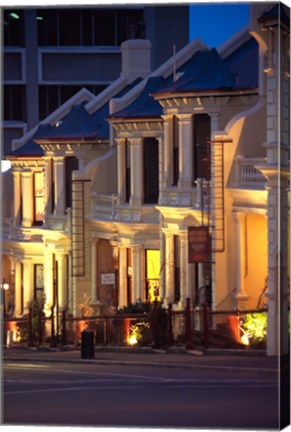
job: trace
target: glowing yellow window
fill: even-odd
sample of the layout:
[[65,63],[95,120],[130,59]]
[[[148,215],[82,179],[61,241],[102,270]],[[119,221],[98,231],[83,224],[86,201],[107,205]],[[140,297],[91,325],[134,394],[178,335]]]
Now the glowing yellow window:
[[156,300],[160,301],[160,250],[146,250],[146,274],[147,278],[146,283],[147,295],[147,299],[152,302]]

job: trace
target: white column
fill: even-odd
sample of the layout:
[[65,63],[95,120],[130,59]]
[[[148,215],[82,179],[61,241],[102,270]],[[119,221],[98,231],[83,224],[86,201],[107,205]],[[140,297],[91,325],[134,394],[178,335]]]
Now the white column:
[[136,304],[137,301],[142,299],[141,278],[141,246],[139,245],[133,245],[132,248],[132,267],[133,281],[133,285],[132,302]]
[[125,139],[123,138],[121,139],[116,139],[117,145],[117,164],[118,186],[118,204],[121,204],[125,202],[126,190],[126,175],[125,154]]
[[127,265],[126,248],[122,245],[120,245],[119,248],[119,302],[118,307],[119,309],[124,307],[127,303],[126,295],[127,283]]
[[192,124],[192,114],[179,114],[179,181],[178,183],[180,188],[189,188],[192,186],[192,182],[193,174],[192,175],[193,167],[193,163]]
[[26,312],[28,312],[28,308],[30,303],[33,301],[34,295],[34,291],[33,270],[33,264],[31,260],[27,259],[23,261],[24,267],[24,277],[23,284],[24,296],[23,294],[24,310]]
[[162,166],[163,175],[162,173],[163,179],[162,178],[163,189],[165,189],[172,184],[172,156],[173,148],[171,136],[171,131],[172,129],[170,120],[172,116],[167,115],[163,115],[164,123],[164,131],[163,150],[162,148],[163,154],[163,168]]
[[162,230],[162,216],[160,212],[160,239],[160,293],[161,301],[165,302],[164,301],[166,292],[165,287],[165,249],[164,234]]
[[67,269],[66,256],[63,252],[59,252],[57,256],[58,266],[58,302],[60,311],[63,311],[67,306],[68,299],[67,298]]
[[267,333],[267,353],[269,356],[286,354],[288,350],[288,258],[287,243],[288,233],[288,196],[289,170],[283,166],[278,173],[278,167],[270,165],[265,167],[262,171],[268,178],[267,191],[268,189],[268,205],[267,209],[268,221],[268,306]]
[[52,182],[52,161],[51,157],[46,157],[44,158],[45,162],[45,182],[44,180],[45,186],[45,214],[51,213],[52,205],[52,198],[51,194]]
[[21,174],[21,179],[22,183],[21,187],[22,191],[22,225],[25,227],[30,227],[33,225],[34,213],[34,204],[33,200],[34,196],[33,185],[33,171],[24,169]]
[[91,303],[95,304],[99,304],[100,302],[98,298],[98,260],[97,251],[98,243],[99,239],[91,239],[91,291]]
[[247,303],[249,297],[245,290],[246,263],[246,245],[245,241],[246,219],[246,215],[242,213],[234,213],[234,218],[236,226],[236,293],[237,307],[240,309],[246,309]]
[[143,165],[142,146],[142,142],[141,138],[129,138],[130,148],[130,156],[131,178],[131,189],[130,206],[142,206],[143,190]]
[[45,307],[44,307],[46,315],[49,316],[51,312],[51,308],[53,305],[53,255],[51,249],[45,243],[44,250],[44,284],[45,284],[44,288],[45,294]]
[[54,166],[55,194],[55,210],[54,210],[56,215],[64,215],[65,205],[65,190],[64,167],[64,157],[55,157],[53,158],[54,162]]
[[166,306],[169,303],[174,301],[174,239],[172,234],[165,233],[165,289],[164,302]]
[[14,312],[16,317],[17,317],[21,316],[22,312],[22,298],[21,269],[21,264],[19,260],[15,260],[15,310]]
[[13,215],[14,225],[19,225],[20,223],[20,215],[21,195],[21,176],[20,171],[14,169],[12,172],[13,176],[13,194],[14,192],[13,200],[13,207],[14,205],[13,211]]
[[186,298],[187,298],[189,294],[188,289],[189,284],[188,263],[188,259],[187,236],[187,232],[182,232],[180,235],[180,249],[181,247],[180,254],[180,293],[179,308],[184,308],[186,304]]
[[284,49],[284,42],[282,38],[284,31],[276,25],[269,29],[271,38],[268,47],[272,64],[266,80],[267,98],[267,108],[266,112],[267,120],[267,141],[264,145],[267,151],[267,165],[261,170],[267,178],[268,202],[267,208],[268,220],[268,312],[267,339],[267,354],[277,356],[288,353],[288,260],[287,242],[288,234],[288,190],[290,190],[290,164],[288,163],[290,144],[290,75],[283,73],[284,61],[283,57],[287,54]]
[[159,195],[163,187],[163,180],[164,172],[163,168],[164,164],[164,152],[163,154],[164,141],[162,137],[157,137],[158,145],[158,151],[159,165],[158,163],[159,169]]
[[72,313],[73,307],[73,280],[74,278],[72,276],[72,262],[71,253],[69,253],[68,256],[68,313]]

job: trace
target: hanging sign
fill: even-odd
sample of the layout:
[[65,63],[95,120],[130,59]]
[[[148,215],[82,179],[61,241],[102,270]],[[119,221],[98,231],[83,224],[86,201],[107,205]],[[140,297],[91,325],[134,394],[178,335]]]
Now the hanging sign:
[[210,249],[210,245],[209,228],[204,226],[199,226],[195,227],[188,227],[188,263],[194,263],[205,262],[209,261]]

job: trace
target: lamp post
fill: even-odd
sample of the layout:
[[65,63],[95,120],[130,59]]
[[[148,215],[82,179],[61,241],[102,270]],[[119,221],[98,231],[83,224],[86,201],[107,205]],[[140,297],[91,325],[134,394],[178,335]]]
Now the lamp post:
[[3,291],[3,314],[5,319],[6,313],[6,291],[8,291],[9,287],[9,283],[5,281],[5,278],[3,278],[2,285],[1,287]]

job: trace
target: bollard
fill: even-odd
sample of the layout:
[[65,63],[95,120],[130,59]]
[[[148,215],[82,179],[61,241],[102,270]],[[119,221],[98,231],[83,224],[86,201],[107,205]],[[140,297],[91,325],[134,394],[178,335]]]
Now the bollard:
[[13,345],[13,340],[14,332],[10,330],[7,330],[6,343],[6,348],[11,348]]
[[92,359],[95,357],[94,340],[94,333],[91,329],[86,329],[82,332],[81,337],[81,358],[84,359]]

